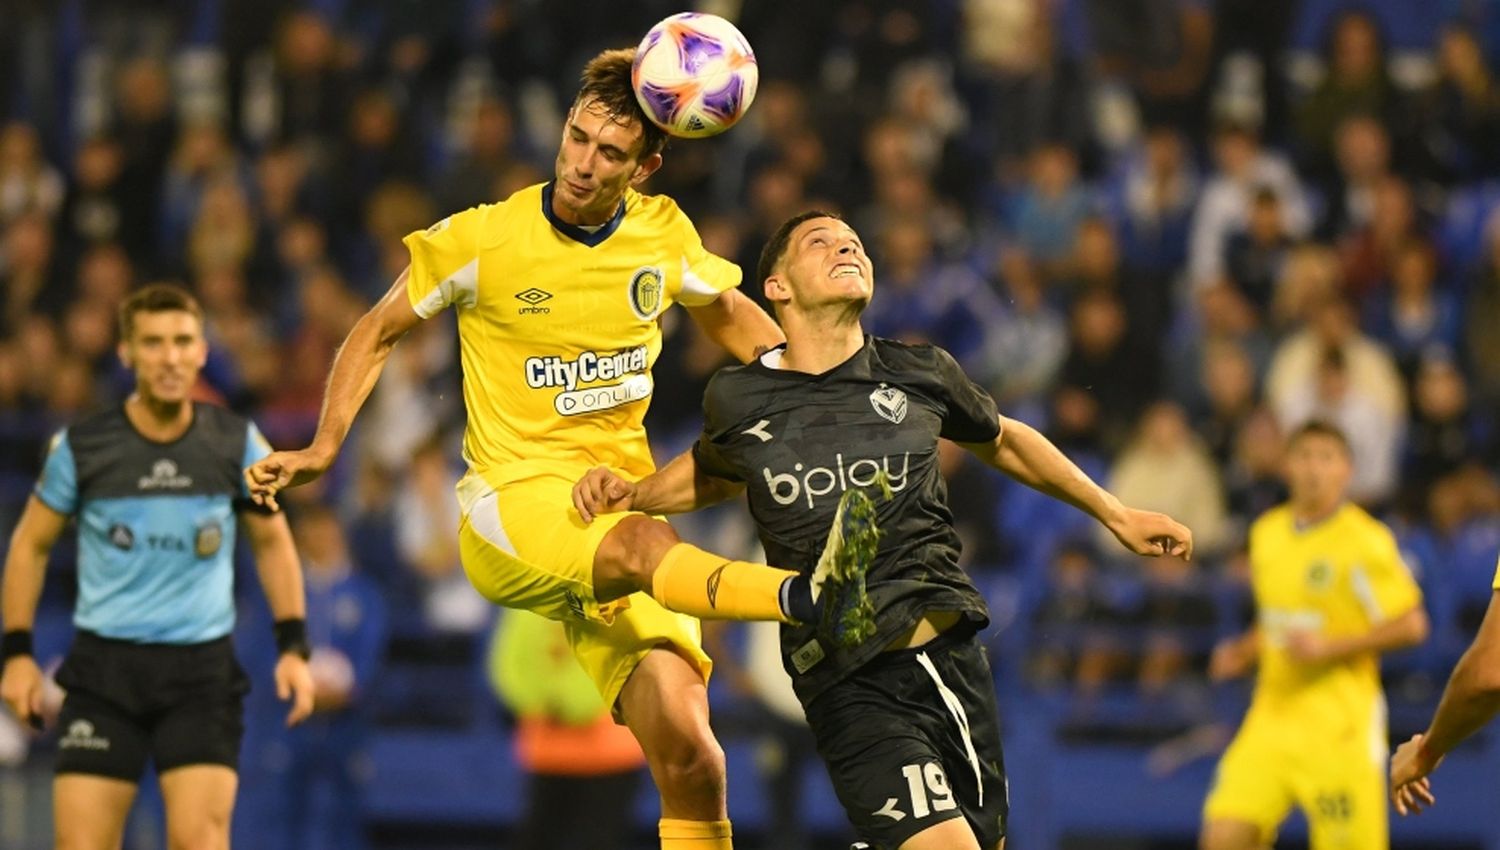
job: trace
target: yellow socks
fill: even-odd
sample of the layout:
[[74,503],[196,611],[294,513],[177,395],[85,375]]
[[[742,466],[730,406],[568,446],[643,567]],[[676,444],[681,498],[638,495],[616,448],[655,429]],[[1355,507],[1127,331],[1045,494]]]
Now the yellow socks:
[[653,574],[652,596],[668,609],[705,619],[789,621],[781,605],[781,584],[798,573],[764,565],[726,559],[685,543],[679,543],[667,551]]
[[731,822],[727,820],[715,821],[698,821],[662,818],[659,822],[659,833],[661,850],[732,850],[731,829]]

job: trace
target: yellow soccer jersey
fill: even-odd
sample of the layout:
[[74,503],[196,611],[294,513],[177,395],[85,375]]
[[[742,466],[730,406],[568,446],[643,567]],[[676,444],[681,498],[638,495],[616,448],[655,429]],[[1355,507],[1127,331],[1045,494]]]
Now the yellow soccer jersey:
[[467,422],[463,452],[471,470],[493,488],[545,473],[575,476],[584,468],[602,464],[641,477],[654,469],[642,421],[654,389],[650,370],[662,346],[658,317],[670,304],[704,305],[740,283],[739,267],[708,252],[685,214],[669,198],[628,191],[618,214],[595,231],[564,223],[552,214],[550,183],[524,188],[502,202],[468,209],[404,238],[411,255],[407,293],[414,310],[425,319],[452,305],[457,311]]
[[1310,630],[1332,638],[1365,633],[1376,623],[1405,614],[1421,603],[1421,593],[1404,563],[1390,529],[1355,505],[1344,505],[1330,518],[1301,530],[1286,505],[1269,510],[1251,527],[1249,544],[1253,588],[1261,638],[1260,667],[1250,714],[1272,713],[1279,718],[1294,718],[1297,724],[1364,723],[1380,717],[1379,729],[1383,731],[1383,698],[1380,687],[1378,658],[1371,654],[1333,665],[1305,665],[1292,660],[1286,649],[1286,637],[1290,631]]

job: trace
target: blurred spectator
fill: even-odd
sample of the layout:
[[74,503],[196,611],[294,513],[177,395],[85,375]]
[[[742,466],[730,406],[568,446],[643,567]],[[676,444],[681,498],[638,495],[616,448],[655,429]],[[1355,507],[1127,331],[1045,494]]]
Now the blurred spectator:
[[1239,434],[1257,408],[1257,378],[1255,366],[1245,348],[1233,340],[1220,338],[1209,341],[1205,346],[1201,367],[1201,391],[1206,403],[1195,423],[1195,430],[1201,435],[1208,450],[1221,468],[1227,465],[1232,457]]
[[1450,183],[1479,180],[1500,174],[1500,91],[1474,33],[1463,26],[1453,25],[1443,29],[1437,49],[1438,77],[1425,92],[1421,142],[1424,154],[1430,160],[1438,178]]
[[1285,224],[1280,200],[1270,188],[1256,190],[1244,230],[1231,235],[1227,244],[1225,268],[1227,279],[1255,308],[1261,316],[1268,316],[1276,285],[1293,244]]
[[1310,321],[1320,306],[1341,295],[1343,291],[1343,267],[1337,252],[1326,246],[1314,243],[1306,243],[1291,250],[1287,255],[1278,276],[1269,318],[1270,325],[1278,333],[1300,328]]
[[120,180],[121,196],[126,207],[126,220],[140,222],[142,246],[149,246],[150,254],[135,259],[155,271],[157,224],[163,189],[163,178],[177,138],[177,123],[172,107],[170,78],[164,65],[158,59],[143,57],[130,61],[119,74],[115,118],[108,135],[117,141],[123,156],[123,169]]
[[[268,114],[258,119],[269,132],[257,141],[278,140],[311,144],[320,160],[331,153],[327,147],[339,134],[349,102],[350,83],[339,53],[338,39],[323,17],[311,9],[289,13],[281,22],[274,46],[274,70],[271,79],[256,81],[262,89],[248,94],[266,104]],[[260,136],[256,128],[251,128],[252,137]]]
[[1425,516],[1430,491],[1438,482],[1479,458],[1487,457],[1494,446],[1496,423],[1492,414],[1487,420],[1473,413],[1465,379],[1450,356],[1439,354],[1422,358],[1416,371],[1413,388],[1413,413],[1402,472],[1403,478],[1400,505],[1410,516]]
[[82,250],[85,246],[105,242],[119,242],[134,261],[139,263],[150,259],[155,247],[149,240],[150,223],[131,218],[133,211],[123,178],[123,153],[118,143],[107,137],[96,137],[83,142],[75,156],[73,179],[68,188],[59,219],[59,236],[70,253]]
[[1204,126],[1205,96],[1214,38],[1214,19],[1206,5],[1188,0],[1146,0],[1130,3],[1090,0],[1085,4],[1097,59],[1104,74],[1119,78],[1131,88],[1147,123],[1169,122],[1189,132],[1201,132]]
[[1068,353],[1068,326],[1062,315],[1047,302],[1043,284],[1027,256],[1018,249],[1002,254],[1000,265],[1003,311],[987,331],[988,347],[983,359],[999,366],[989,386],[1003,409],[1010,402],[1037,402],[1054,383]]
[[420,152],[392,97],[377,89],[368,89],[358,95],[350,106],[347,131],[327,169],[331,201],[331,221],[350,230],[344,237],[352,239],[370,199],[381,186],[392,181],[418,179],[421,174]]
[[[1192,529],[1196,551],[1209,558],[1228,542],[1224,491],[1213,458],[1190,429],[1185,415],[1181,408],[1169,401],[1153,404],[1143,413],[1133,440],[1121,451],[1110,470],[1107,487],[1124,502],[1145,509],[1167,513]],[[1098,540],[1101,547],[1118,545],[1108,530],[1099,527]]]
[[70,292],[57,266],[52,233],[47,221],[37,213],[24,215],[12,222],[3,234],[3,242],[0,246],[0,290],[3,294],[3,312],[0,316],[0,334],[14,333],[33,312],[57,317],[69,300]]
[[[250,185],[249,174],[224,130],[215,124],[199,123],[185,128],[166,170],[164,180],[157,255],[178,269],[192,264],[191,249],[187,244],[206,214],[215,218],[224,217],[228,194],[238,193],[239,216],[249,219],[244,193]],[[238,241],[245,242],[254,236],[253,232],[239,235]],[[237,252],[248,256],[251,245],[247,244]],[[214,220],[208,229],[216,229],[220,222]]]
[[1124,306],[1130,331],[1143,348],[1159,347],[1159,340],[1165,333],[1170,316],[1171,300],[1171,281],[1167,273],[1144,271],[1127,266],[1123,260],[1113,226],[1109,220],[1101,216],[1088,216],[1078,226],[1072,265],[1062,283],[1069,295],[1095,290],[1110,292],[1118,297]]
[[[1202,683],[1192,672],[1202,668],[1213,640],[1217,614],[1210,581],[1196,565],[1177,558],[1150,558],[1139,561],[1145,577],[1144,595],[1137,615],[1143,632],[1136,686],[1148,698],[1176,696],[1194,698]],[[1185,685],[1189,690],[1184,694],[1171,693]]]
[[476,633],[488,624],[492,607],[474,590],[460,564],[456,531],[460,525],[459,505],[453,494],[459,477],[449,464],[450,447],[444,440],[433,438],[416,448],[394,500],[395,537],[399,558],[421,577],[424,594],[422,606],[428,628],[438,632]]
[[1285,422],[1289,417],[1287,411],[1295,395],[1306,397],[1315,385],[1328,349],[1339,349],[1350,382],[1357,395],[1368,399],[1384,418],[1401,418],[1407,413],[1404,384],[1389,352],[1379,343],[1360,333],[1352,304],[1344,298],[1336,297],[1318,303],[1311,311],[1306,327],[1288,336],[1278,347],[1265,379],[1265,398]]
[[1454,356],[1458,352],[1462,327],[1462,317],[1456,300],[1451,292],[1436,286],[1437,259],[1429,245],[1414,239],[1399,247],[1393,257],[1389,288],[1369,300],[1366,325],[1372,335],[1390,350],[1403,374],[1410,376],[1416,371],[1418,361],[1426,355]]
[[1477,269],[1469,289],[1465,311],[1466,319],[1464,331],[1466,359],[1473,378],[1476,401],[1489,409],[1500,407],[1500,333],[1496,332],[1496,316],[1500,316],[1500,216],[1494,216],[1486,228],[1486,241],[1481,266]]
[[1071,347],[1060,377],[1062,386],[1083,391],[1095,400],[1106,445],[1117,445],[1123,441],[1123,431],[1135,418],[1137,413],[1155,398],[1160,384],[1160,358],[1150,349],[1142,348],[1131,334],[1124,308],[1117,296],[1104,290],[1083,293],[1075,302],[1071,312]]
[[1378,193],[1396,179],[1391,172],[1391,147],[1388,132],[1376,118],[1357,114],[1339,125],[1336,140],[1336,170],[1323,187],[1326,198],[1326,207],[1318,228],[1318,235],[1326,240],[1336,241],[1368,228],[1377,218]]
[[1395,110],[1397,95],[1386,68],[1385,39],[1375,18],[1364,10],[1350,9],[1339,15],[1331,25],[1325,51],[1326,70],[1323,79],[1311,93],[1297,105],[1294,117],[1295,137],[1307,166],[1315,173],[1327,173],[1332,158],[1335,133],[1345,120],[1356,115],[1370,116],[1375,120],[1389,125]]
[[1042,639],[1031,659],[1031,678],[1044,688],[1069,682],[1084,699],[1096,694],[1119,674],[1126,661],[1119,632],[1123,615],[1117,602],[1109,592],[1110,582],[1101,573],[1096,554],[1090,546],[1074,542],[1059,547],[1050,563],[1045,593],[1033,615],[1033,625]]
[[1017,199],[1013,216],[1013,227],[1019,247],[1025,250],[1048,281],[1056,279],[1069,268],[1078,229],[1088,212],[1089,202],[1087,189],[1079,183],[1077,155],[1065,145],[1050,142],[1034,150],[1030,157],[1028,184]]
[[1224,274],[1225,250],[1230,236],[1246,227],[1255,193],[1262,189],[1270,189],[1280,200],[1285,231],[1295,239],[1308,233],[1311,218],[1299,179],[1284,158],[1262,148],[1252,130],[1236,125],[1224,125],[1215,132],[1213,139],[1215,170],[1206,183],[1193,218],[1190,241],[1189,276],[1195,287],[1203,288],[1220,282]]
[[436,193],[441,212],[445,215],[485,203],[490,203],[504,199],[492,193],[493,188],[515,156],[516,138],[513,115],[506,101],[490,96],[476,106],[463,150],[440,176]]
[[344,533],[333,510],[315,503],[304,503],[294,513],[294,529],[306,577],[308,639],[313,651],[309,664],[315,687],[314,715],[296,727],[285,728],[271,707],[260,731],[269,737],[262,760],[267,790],[275,795],[273,815],[260,824],[255,844],[281,850],[360,850],[366,846],[363,805],[364,788],[374,776],[367,748],[371,730],[368,694],[381,666],[386,640],[386,603],[377,586],[360,573],[350,557]]
[[514,850],[623,850],[629,836],[633,804],[643,778],[644,755],[627,728],[616,724],[569,648],[562,624],[522,610],[503,610],[489,653],[490,681],[504,706],[516,717],[515,756],[529,778],[524,822],[519,827]]
[[1224,470],[1229,507],[1237,523],[1241,539],[1250,522],[1260,514],[1284,500],[1286,495],[1282,472],[1282,463],[1284,455],[1283,434],[1274,414],[1266,408],[1258,408],[1247,417],[1234,440],[1233,455]]
[[1115,202],[1126,263],[1150,273],[1175,275],[1187,259],[1189,232],[1200,187],[1199,177],[1180,131],[1168,125],[1152,125],[1147,131],[1140,149],[1128,159],[1117,190],[1119,196]]
[[25,213],[35,212],[50,220],[58,213],[64,199],[65,187],[62,177],[43,157],[39,139],[34,128],[22,122],[12,122],[0,128],[0,227]]
[[1343,348],[1329,345],[1319,355],[1315,372],[1307,383],[1293,387],[1277,411],[1284,429],[1290,431],[1311,420],[1322,420],[1334,424],[1347,436],[1354,460],[1354,472],[1349,487],[1349,498],[1375,509],[1383,508],[1395,494],[1401,441],[1404,435],[1405,422],[1401,415],[1384,408],[1378,398],[1356,380]]
[[949,350],[973,379],[983,384],[992,380],[1001,365],[986,359],[988,330],[1001,320],[1002,304],[984,282],[965,265],[942,262],[936,255],[925,221],[914,219],[895,219],[880,232],[876,261],[880,267],[879,288],[864,317],[864,327],[872,334],[902,341],[935,343]]

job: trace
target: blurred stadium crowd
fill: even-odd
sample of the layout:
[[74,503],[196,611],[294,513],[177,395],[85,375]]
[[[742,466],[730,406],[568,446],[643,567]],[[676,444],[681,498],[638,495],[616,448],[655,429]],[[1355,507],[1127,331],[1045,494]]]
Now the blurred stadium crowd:
[[[745,122],[717,140],[673,142],[646,191],[672,194],[694,219],[710,249],[750,269],[769,230],[810,205],[841,211],[873,251],[878,289],[866,326],[874,334],[943,344],[1010,414],[1034,423],[1128,503],[1169,512],[1194,528],[1202,558],[1131,563],[1079,513],[950,457],[951,494],[975,579],[991,598],[1002,687],[1055,697],[1069,737],[1155,744],[1237,717],[1202,673],[1211,643],[1248,623],[1244,528],[1277,499],[1280,435],[1313,415],[1345,428],[1358,455],[1354,497],[1392,523],[1427,595],[1435,632],[1426,646],[1387,661],[1391,698],[1425,711],[1487,602],[1500,534],[1500,6],[1475,0],[1265,1],[1257,0],[726,0],[697,4],[735,19],[757,50],[762,89]],[[0,39],[0,530],[15,522],[52,432],[90,408],[119,400],[130,385],[114,354],[113,308],[136,284],[181,280],[204,302],[213,349],[202,392],[253,416],[278,448],[307,443],[335,345],[406,264],[405,233],[546,178],[581,63],[599,49],[634,43],[651,24],[685,4],[655,0],[308,0],[8,0]],[[463,424],[453,326],[428,322],[397,350],[338,468],[317,488],[289,494],[323,636],[350,660],[352,725],[318,739],[351,788],[368,779],[363,742],[387,729],[506,729],[481,674],[492,612],[469,588],[457,561],[457,440]],[[649,424],[663,459],[696,436],[701,388],[725,357],[677,314],[668,314]],[[60,552],[50,578],[38,632],[62,651],[71,603],[70,555]],[[684,521],[689,534],[739,552],[754,548],[745,520],[733,508]],[[270,664],[263,606],[249,592],[242,607],[241,652]],[[305,769],[273,731],[250,734],[245,755],[283,773]],[[747,689],[718,688],[727,719],[755,714]]]

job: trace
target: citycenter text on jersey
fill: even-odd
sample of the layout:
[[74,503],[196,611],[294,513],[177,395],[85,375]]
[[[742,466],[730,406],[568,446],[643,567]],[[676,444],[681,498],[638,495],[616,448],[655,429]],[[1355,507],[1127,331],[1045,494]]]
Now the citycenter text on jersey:
[[[648,346],[642,345],[622,351],[610,352],[584,351],[571,361],[556,355],[528,357],[524,364],[527,385],[534,389],[559,388],[565,390],[554,400],[554,407],[560,415],[569,416],[611,408],[648,397],[652,390],[651,380],[646,371],[648,367]],[[616,384],[578,389],[582,385],[625,378]]]

